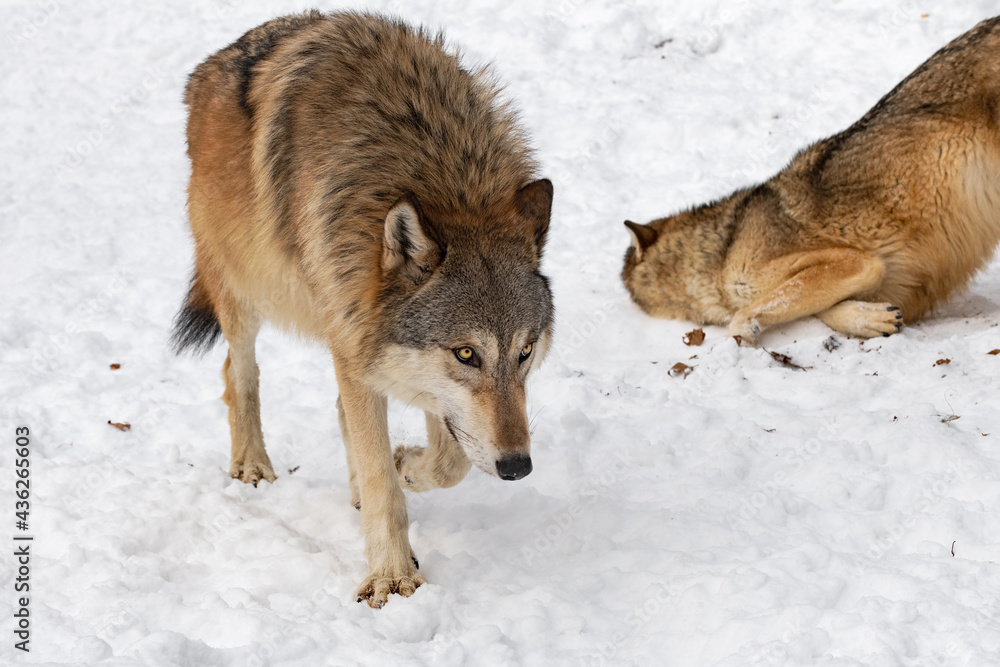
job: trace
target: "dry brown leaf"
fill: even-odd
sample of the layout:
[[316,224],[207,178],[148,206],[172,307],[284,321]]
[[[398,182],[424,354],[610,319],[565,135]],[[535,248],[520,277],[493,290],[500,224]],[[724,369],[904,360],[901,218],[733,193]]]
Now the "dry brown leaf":
[[677,362],[668,372],[668,374],[673,377],[679,376],[685,379],[694,370],[693,367],[687,365],[681,362]]
[[108,420],[108,424],[112,425],[114,427],[124,432],[129,431],[131,427],[130,423],[124,422],[126,423],[111,422],[113,421]]
[[690,346],[699,346],[705,341],[705,333],[702,328],[697,328],[684,335],[683,340],[684,344]]
[[806,370],[806,367],[803,367],[794,363],[789,356],[781,353],[765,350],[771,355],[773,359],[783,366],[789,368],[796,370]]
[[986,354],[997,356],[995,355],[1000,355],[1000,349],[995,349],[991,351]]
[[121,365],[118,363],[114,363],[110,364],[110,369],[112,370],[116,370],[120,369]]
[[950,358],[944,358],[936,361],[934,365],[935,366],[945,365],[950,364],[951,360]]

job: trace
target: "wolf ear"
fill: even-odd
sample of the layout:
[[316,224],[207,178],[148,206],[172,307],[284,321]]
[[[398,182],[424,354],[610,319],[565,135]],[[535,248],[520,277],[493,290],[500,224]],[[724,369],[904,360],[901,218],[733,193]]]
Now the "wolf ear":
[[443,248],[425,217],[417,200],[412,194],[407,193],[392,206],[385,219],[382,264],[383,271],[387,272],[402,266],[415,281],[419,281],[422,276],[436,268],[442,258]]
[[537,246],[540,252],[544,244],[549,225],[553,193],[553,184],[547,179],[541,179],[528,184],[518,190],[515,196],[515,205],[519,214],[532,225],[532,229]]
[[633,247],[635,251],[635,257],[637,261],[642,257],[643,252],[655,243],[658,237],[658,232],[651,227],[626,220],[624,223],[630,234]]

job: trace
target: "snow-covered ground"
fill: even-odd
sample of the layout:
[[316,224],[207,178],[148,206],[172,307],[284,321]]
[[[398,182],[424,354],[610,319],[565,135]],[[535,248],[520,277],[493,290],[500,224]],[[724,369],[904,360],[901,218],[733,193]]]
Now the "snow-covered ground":
[[[764,349],[739,349],[716,327],[699,348],[682,343],[690,323],[651,320],[631,305],[617,276],[627,240],[622,219],[647,220],[773,174],[804,144],[847,126],[937,48],[998,10],[994,2],[872,2],[507,0],[352,3],[445,29],[470,62],[492,61],[521,109],[557,195],[545,269],[553,279],[558,317],[557,346],[532,383],[535,473],[514,484],[473,472],[459,487],[409,497],[412,542],[429,585],[374,612],[351,597],[365,571],[358,513],[351,508],[332,368],[325,350],[267,330],[258,343],[265,438],[280,478],[255,489],[228,478],[229,435],[219,375],[224,345],[202,359],[172,357],[166,332],[186,289],[192,247],[185,224],[184,77],[204,57],[270,17],[307,7],[297,2],[3,2],[0,27],[0,505],[4,510],[0,567],[0,662],[60,665],[993,665],[1000,653],[1000,354],[1000,262],[934,317],[891,338],[864,342],[836,337],[816,320],[768,332],[762,343],[807,370],[785,368]],[[31,653],[14,649],[14,428],[31,428]],[[421,444],[422,416],[395,404],[389,420],[396,443]],[[677,361],[695,369],[686,379],[667,374]]]

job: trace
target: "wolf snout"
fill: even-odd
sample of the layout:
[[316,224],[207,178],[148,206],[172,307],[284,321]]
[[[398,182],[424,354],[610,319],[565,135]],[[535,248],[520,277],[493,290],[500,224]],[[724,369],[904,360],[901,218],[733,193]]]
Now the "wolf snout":
[[502,479],[512,481],[521,479],[530,474],[533,468],[530,456],[522,455],[521,456],[509,457],[497,460],[496,464],[498,476]]

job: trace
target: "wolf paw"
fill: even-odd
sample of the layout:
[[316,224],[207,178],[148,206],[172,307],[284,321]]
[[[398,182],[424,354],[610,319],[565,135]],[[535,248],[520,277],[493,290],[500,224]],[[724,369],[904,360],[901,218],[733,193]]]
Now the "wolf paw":
[[252,484],[256,487],[259,481],[264,480],[268,482],[273,482],[276,478],[269,458],[265,452],[261,452],[262,456],[256,457],[246,456],[241,460],[232,460],[230,471],[230,476],[245,483]]
[[855,301],[844,301],[819,315],[820,319],[830,327],[849,335],[867,338],[879,336],[887,337],[900,331],[904,323],[902,313],[899,307],[886,303]]
[[[359,588],[357,592],[356,602],[365,601],[371,608],[381,608],[388,600],[389,595],[395,593],[405,597],[411,596],[421,584],[427,583],[425,579],[418,573],[414,567],[411,571],[403,575],[375,574],[369,575]],[[411,557],[415,565],[416,559]]]
[[756,318],[750,316],[737,313],[730,322],[728,330],[729,335],[736,339],[738,345],[743,346],[756,347],[762,330],[760,325]]
[[424,449],[419,447],[411,447],[399,445],[395,450],[394,455],[395,464],[398,475],[399,483],[403,488],[418,492],[426,489],[421,482],[420,477],[415,468],[414,462],[422,457]]

